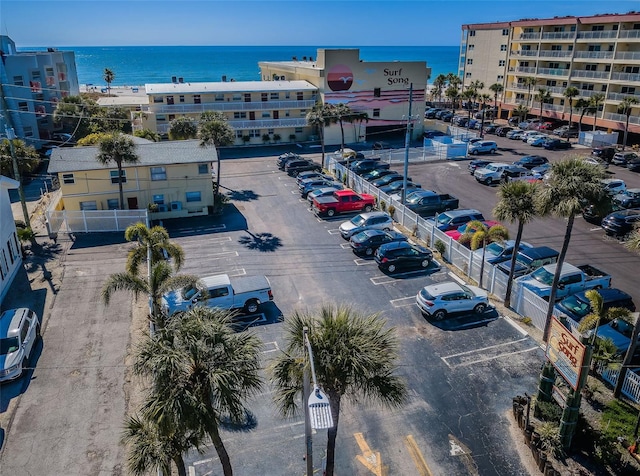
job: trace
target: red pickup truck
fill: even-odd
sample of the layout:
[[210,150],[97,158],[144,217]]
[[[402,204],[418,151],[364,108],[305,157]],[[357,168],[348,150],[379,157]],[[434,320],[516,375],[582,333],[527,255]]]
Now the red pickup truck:
[[352,190],[346,189],[335,191],[332,195],[319,197],[314,198],[312,207],[318,215],[326,215],[332,218],[335,214],[359,211],[368,212],[372,210],[375,204],[375,196],[367,194],[358,194]]

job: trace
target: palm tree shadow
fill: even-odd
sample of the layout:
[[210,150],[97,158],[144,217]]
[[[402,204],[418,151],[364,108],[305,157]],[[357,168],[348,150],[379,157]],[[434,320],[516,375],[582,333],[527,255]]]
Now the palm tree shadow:
[[257,250],[263,252],[273,252],[282,245],[281,239],[269,233],[263,233],[253,234],[248,230],[244,230],[250,235],[249,237],[243,236],[239,238],[238,242],[251,250]]
[[220,427],[228,431],[235,432],[247,432],[251,431],[256,428],[258,423],[256,417],[250,410],[246,409],[243,416],[239,419],[231,418],[233,417],[227,415],[220,418]]
[[230,200],[237,201],[247,202],[249,201],[256,200],[261,196],[252,190],[229,190],[226,195]]

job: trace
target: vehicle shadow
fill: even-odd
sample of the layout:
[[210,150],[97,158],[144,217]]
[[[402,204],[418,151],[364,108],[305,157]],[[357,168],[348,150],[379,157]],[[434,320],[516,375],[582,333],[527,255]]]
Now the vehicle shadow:
[[441,270],[441,265],[436,261],[432,261],[427,268],[409,271],[401,272],[396,272],[392,273],[386,270],[381,270],[384,274],[395,279],[412,279],[417,277],[426,276],[430,275],[437,272]]
[[254,234],[248,230],[244,230],[249,236],[241,236],[238,240],[239,243],[250,250],[257,250],[261,252],[274,252],[283,245],[281,239],[267,232]]
[[221,416],[220,421],[220,427],[228,431],[233,432],[248,432],[253,430],[257,427],[258,423],[257,417],[250,410],[246,409],[243,416],[240,420],[236,420],[232,419],[229,415],[225,415]]
[[431,317],[425,317],[433,326],[445,331],[454,331],[470,329],[481,327],[485,327],[500,317],[498,312],[495,308],[490,308],[482,314],[470,313],[456,313],[440,321],[436,320]]
[[246,314],[240,313],[234,316],[232,326],[237,332],[241,332],[251,327],[255,327],[265,325],[276,324],[284,321],[284,316],[282,312],[272,300],[261,305],[258,313],[252,314]]

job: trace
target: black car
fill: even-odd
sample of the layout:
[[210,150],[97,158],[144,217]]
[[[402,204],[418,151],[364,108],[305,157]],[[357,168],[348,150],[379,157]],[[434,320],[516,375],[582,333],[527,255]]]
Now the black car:
[[513,164],[530,170],[538,166],[548,163],[548,159],[545,157],[537,155],[531,155],[522,157],[517,161],[513,162]]
[[[580,322],[584,317],[592,312],[591,302],[586,296],[587,291],[582,291],[566,297],[555,305],[555,310],[569,317],[576,322]],[[625,292],[614,288],[609,288],[605,289],[599,289],[598,292],[602,298],[603,302],[603,312],[614,307],[627,309],[631,312],[635,312],[636,308],[631,296]]]
[[475,170],[484,167],[493,161],[489,160],[483,159],[475,159],[471,161],[470,161],[468,165],[468,169],[471,175],[474,175]]
[[597,147],[592,150],[592,155],[593,155],[609,163],[610,163],[614,155],[617,151],[615,147],[607,146]]
[[432,139],[436,137],[445,136],[447,134],[443,132],[438,130],[427,130],[423,132],[423,137],[425,138]]
[[506,137],[506,134],[515,128],[513,127],[507,126],[503,126],[498,128],[497,128],[495,132],[497,136],[502,137]]
[[640,171],[640,157],[637,158],[628,160],[626,166],[628,170],[633,171]]
[[496,124],[490,124],[488,125],[487,125],[483,128],[484,132],[490,134],[494,134],[496,131],[500,126]]
[[585,207],[582,211],[582,215],[585,221],[593,224],[600,225],[603,219],[610,214],[623,208],[623,207],[609,199],[606,199],[602,204],[598,206],[591,204]]
[[387,175],[393,174],[397,174],[398,172],[392,170],[386,169],[377,169],[368,173],[362,174],[362,178],[370,182],[381,178]]
[[448,112],[444,114],[440,117],[442,121],[447,122],[451,122],[452,119],[454,115],[451,111]]
[[414,269],[419,268],[426,269],[431,263],[433,256],[432,251],[417,245],[413,245],[405,241],[400,241],[382,245],[375,251],[375,260],[379,268],[390,273],[393,273],[401,269]]
[[284,170],[286,164],[290,161],[296,159],[301,159],[300,155],[293,153],[289,152],[279,156],[276,162],[277,167],[281,170]]
[[607,235],[614,236],[624,236],[632,231],[636,223],[640,222],[640,209],[636,208],[637,209],[625,209],[616,211],[606,216],[602,221],[601,225]]
[[298,160],[294,160],[287,162],[284,169],[287,174],[291,176],[296,176],[298,173],[306,171],[321,171],[322,167],[317,163],[311,160],[303,159]]
[[564,130],[559,133],[559,137],[564,138],[577,138],[579,135],[579,131],[576,129],[571,128],[573,129],[568,129]]
[[[397,181],[404,181],[404,176],[396,172],[395,174],[390,174],[378,179],[371,182],[375,187],[380,188],[390,184]],[[410,177],[406,179],[410,182]]]
[[394,231],[388,231],[371,229],[363,231],[354,235],[350,239],[350,245],[353,252],[357,255],[373,256],[376,250],[382,245],[394,242],[405,242],[409,239],[404,234]]
[[[398,180],[400,181],[395,181],[385,186],[379,188],[381,192],[391,195],[397,193],[401,193],[404,187],[404,180]],[[421,186],[412,182],[408,180],[407,183],[407,189],[410,190],[418,188],[418,190]]]
[[570,149],[572,146],[570,142],[565,140],[557,139],[553,139],[545,142],[543,145],[544,148],[550,150],[563,150]]
[[350,170],[359,175],[367,173],[377,169],[389,169],[390,165],[388,163],[382,162],[378,159],[364,159],[366,160],[361,160],[354,163],[350,166]]

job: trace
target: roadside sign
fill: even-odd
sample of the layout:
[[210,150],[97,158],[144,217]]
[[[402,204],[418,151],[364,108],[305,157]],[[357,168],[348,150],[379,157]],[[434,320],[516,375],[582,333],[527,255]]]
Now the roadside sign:
[[578,384],[582,370],[585,353],[585,346],[553,315],[551,322],[549,337],[546,350],[546,356],[568,384],[576,391]]

